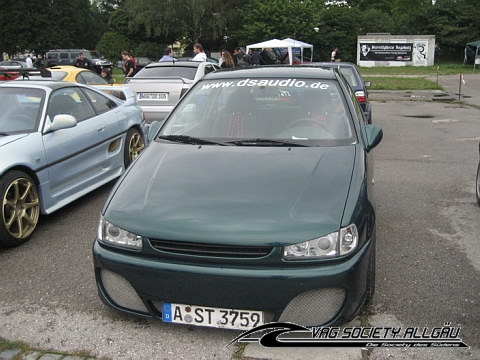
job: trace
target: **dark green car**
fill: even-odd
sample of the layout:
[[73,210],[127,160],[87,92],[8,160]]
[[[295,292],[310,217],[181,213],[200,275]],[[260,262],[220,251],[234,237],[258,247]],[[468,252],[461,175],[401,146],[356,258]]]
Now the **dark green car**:
[[346,322],[358,314],[362,306],[372,298],[375,284],[375,209],[373,195],[373,160],[371,151],[382,139],[382,130],[378,125],[368,124],[355,95],[335,69],[281,66],[215,72],[207,75],[186,94],[163,124],[149,147],[139,157],[115,186],[101,214],[98,235],[93,247],[95,273],[100,297],[109,306],[128,313],[158,318],[166,322],[246,330],[271,321],[291,322],[306,326],[329,325]]

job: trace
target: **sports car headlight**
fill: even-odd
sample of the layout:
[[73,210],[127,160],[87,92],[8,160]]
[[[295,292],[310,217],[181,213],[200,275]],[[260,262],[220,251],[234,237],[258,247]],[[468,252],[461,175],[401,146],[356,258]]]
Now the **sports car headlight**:
[[283,254],[284,259],[289,260],[298,260],[322,258],[330,258],[349,254],[356,249],[358,242],[358,233],[356,225],[352,224],[333,233],[314,239],[304,242],[287,246],[284,247]]
[[124,230],[117,226],[105,220],[103,216],[101,216],[98,228],[98,240],[103,243],[106,244],[119,247],[138,250],[142,250],[142,237]]

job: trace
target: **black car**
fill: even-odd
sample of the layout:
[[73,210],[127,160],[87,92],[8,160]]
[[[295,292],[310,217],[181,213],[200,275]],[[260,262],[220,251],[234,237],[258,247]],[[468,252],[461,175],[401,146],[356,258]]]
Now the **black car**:
[[139,56],[137,57],[135,57],[136,66],[134,74],[136,74],[147,65],[153,62],[152,60],[147,57]]
[[372,122],[372,108],[368,98],[368,92],[366,88],[370,86],[370,82],[365,82],[362,77],[358,69],[355,64],[347,62],[320,62],[308,64],[311,65],[333,68],[337,68],[347,81],[354,92],[364,112],[368,122],[370,125]]
[[90,51],[83,49],[57,49],[53,50],[49,50],[46,54],[47,64],[48,67],[66,65],[74,65],[78,55],[81,51],[84,55],[88,59],[92,62],[93,69],[100,75],[102,68],[108,68],[111,72],[112,68],[112,62],[103,58],[99,54],[95,53],[91,53]]

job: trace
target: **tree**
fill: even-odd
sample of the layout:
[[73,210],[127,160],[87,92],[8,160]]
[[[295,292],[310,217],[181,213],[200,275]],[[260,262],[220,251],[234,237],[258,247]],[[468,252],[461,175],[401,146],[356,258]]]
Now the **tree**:
[[362,24],[361,20],[362,18],[361,11],[357,9],[344,4],[330,5],[322,12],[319,21],[319,32],[321,52],[321,60],[329,62],[332,49],[339,48],[341,53],[342,61],[356,61],[357,37],[359,34],[359,29]]
[[250,0],[242,11],[243,23],[243,27],[237,31],[237,36],[240,42],[247,44],[253,42],[258,42],[275,38],[298,38],[308,42],[314,38],[314,29],[318,23],[318,13],[322,11],[323,4],[317,1],[283,0],[268,1],[258,0]]
[[[164,0],[153,2],[146,0],[126,0],[124,10],[129,16],[128,29],[136,31],[140,41],[156,39],[158,41],[169,44],[179,41],[187,45],[191,45],[196,42],[200,42],[206,47],[212,46],[224,37],[230,23],[234,23],[233,19],[237,14],[235,4],[241,2],[237,0],[211,0],[207,1],[197,0]],[[138,30],[144,31],[139,35]]]
[[27,2],[10,0],[4,0],[2,4],[3,11],[0,12],[0,48],[10,54],[27,51],[40,52],[53,48],[84,48],[93,49],[105,30],[101,23],[101,19],[98,15],[97,7],[92,5],[89,0],[62,1],[58,0],[31,0]]
[[121,52],[125,50],[128,51],[133,49],[134,43],[130,39],[123,35],[112,31],[104,33],[96,47],[99,52],[108,59],[109,59],[113,62],[121,58]]

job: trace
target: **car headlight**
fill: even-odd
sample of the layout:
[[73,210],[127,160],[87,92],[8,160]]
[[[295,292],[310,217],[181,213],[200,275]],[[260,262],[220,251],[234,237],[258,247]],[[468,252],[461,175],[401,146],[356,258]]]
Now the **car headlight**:
[[283,254],[284,259],[289,260],[298,260],[324,258],[330,258],[348,254],[355,250],[358,244],[358,233],[356,225],[352,224],[337,231],[321,237],[300,243],[287,246],[284,247]]
[[140,250],[142,249],[142,242],[143,238],[140,236],[129,232],[109,222],[101,215],[98,227],[98,240],[103,243],[110,245],[124,248]]

